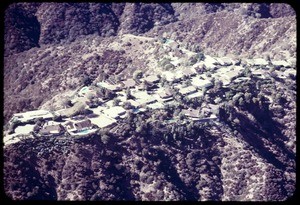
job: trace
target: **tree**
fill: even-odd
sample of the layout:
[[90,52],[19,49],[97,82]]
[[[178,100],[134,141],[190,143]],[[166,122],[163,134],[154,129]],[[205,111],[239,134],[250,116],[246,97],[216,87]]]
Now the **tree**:
[[143,72],[140,70],[136,70],[133,74],[133,79],[137,81],[139,81],[139,78],[140,80],[143,76]]
[[127,100],[132,99],[132,96],[130,88],[127,88],[126,91],[126,98]]
[[113,100],[113,106],[118,106],[121,101],[120,99],[116,98]]
[[84,75],[82,79],[82,83],[86,86],[89,86],[92,82],[91,78],[87,75]]
[[102,135],[101,136],[101,142],[104,144],[108,144],[110,140],[110,136],[106,135],[108,134],[104,134]]

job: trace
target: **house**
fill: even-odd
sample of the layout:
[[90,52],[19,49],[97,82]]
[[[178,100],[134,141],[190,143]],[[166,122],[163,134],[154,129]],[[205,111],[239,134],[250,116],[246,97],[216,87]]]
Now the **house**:
[[281,60],[277,61],[271,61],[274,66],[283,67],[290,67],[290,65],[287,61]]
[[121,89],[120,86],[112,84],[110,84],[106,82],[100,82],[96,84],[98,85],[96,86],[101,87],[107,89],[111,91],[115,91],[113,92],[118,91],[122,90]]
[[133,107],[136,108],[138,108],[141,104],[135,101],[135,100],[130,99],[126,101]]
[[179,93],[184,96],[187,95],[191,94],[196,92],[196,91],[195,87],[191,86],[187,86],[189,87],[186,87],[179,89]]
[[253,64],[255,66],[265,66],[269,64],[265,59],[261,58],[257,58],[252,60],[254,61]]
[[230,58],[226,57],[221,57],[223,58],[219,58],[218,61],[220,65],[225,66],[229,66],[233,64],[232,60]]
[[164,105],[163,104],[159,102],[155,102],[155,103],[148,104],[147,107],[149,107],[151,109],[160,109],[164,108]]
[[186,99],[191,99],[201,97],[203,96],[203,91],[197,91],[197,92],[190,94],[186,96],[188,98]]
[[96,118],[91,118],[91,122],[96,125],[100,128],[102,128],[111,127],[117,123],[118,122],[114,119],[107,116],[103,114],[101,114]]
[[76,122],[74,124],[77,131],[81,131],[85,130],[92,129],[93,126],[90,119],[84,119],[84,120]]
[[90,135],[90,134],[94,134],[97,132],[98,128],[96,128],[96,125],[92,124],[91,120],[89,119],[82,119],[84,120],[74,121],[69,121],[65,123],[64,124],[64,125],[66,129],[70,135],[75,137],[78,138],[86,137]]
[[119,106],[112,106],[114,107],[110,107],[110,108],[103,111],[104,114],[109,117],[115,119],[124,117],[125,113],[126,115],[126,111],[123,107]]
[[171,91],[168,89],[164,90],[163,90],[160,92],[158,94],[162,101],[165,102],[173,100],[173,97]]
[[162,77],[166,79],[166,81],[171,82],[179,82],[183,76],[180,72],[176,72],[176,73],[169,71],[166,71],[162,72]]
[[136,82],[132,79],[127,79],[127,80],[122,82],[122,84],[124,87],[125,88],[134,88],[136,86]]
[[145,81],[151,84],[153,84],[159,82],[159,79],[157,75],[149,75],[151,76],[147,76],[145,79]]
[[189,77],[197,75],[196,74],[196,70],[193,68],[186,68],[180,71],[183,77],[184,76]]
[[51,125],[47,125],[43,127],[40,131],[40,134],[45,135],[58,135],[63,133],[64,129],[62,125],[60,124],[53,124]]
[[182,112],[186,117],[188,117],[193,120],[199,120],[201,116],[200,117],[200,113],[199,110],[190,108],[188,109],[183,109]]
[[54,116],[50,111],[44,110],[36,110],[34,111],[30,111],[22,113],[18,113],[14,114],[9,123],[11,123],[15,121],[19,121],[23,123],[27,123],[28,122],[33,121],[40,118],[44,120],[52,119]]
[[198,77],[193,77],[191,83],[194,87],[199,88],[208,88],[212,86],[213,85],[210,80],[206,79],[201,79]]
[[146,91],[134,91],[136,92],[132,92],[132,96],[136,99],[134,100],[141,105],[144,104],[149,104],[155,102],[156,100],[153,96],[149,95]]

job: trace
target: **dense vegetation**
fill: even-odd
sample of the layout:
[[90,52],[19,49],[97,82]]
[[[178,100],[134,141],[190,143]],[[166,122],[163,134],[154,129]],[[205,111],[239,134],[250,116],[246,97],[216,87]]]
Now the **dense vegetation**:
[[[141,114],[131,113],[113,129],[102,129],[95,135],[82,139],[74,139],[70,136],[25,138],[20,142],[6,146],[4,150],[4,191],[10,199],[93,200],[229,200],[233,201],[248,200],[284,200],[295,194],[296,116],[296,79],[292,74],[285,79],[279,77],[277,71],[283,72],[286,68],[267,65],[260,68],[268,73],[267,79],[256,78],[251,72],[249,65],[241,65],[246,69],[238,76],[251,78],[243,83],[232,83],[224,89],[220,80],[212,79],[213,87],[205,91],[205,96],[191,100],[175,94],[177,90],[168,81],[160,82],[172,92],[174,97],[179,103],[161,110],[149,110]],[[51,110],[71,106],[70,97],[61,97],[65,92],[68,96],[83,85],[93,85],[102,80],[119,81],[129,76],[135,78],[147,72],[156,74],[156,69],[173,71],[176,66],[171,63],[174,54],[183,60],[182,66],[191,66],[205,59],[205,54],[222,57],[226,54],[232,54],[240,58],[240,65],[243,58],[262,57],[268,60],[293,60],[296,55],[296,34],[295,13],[292,8],[285,4],[152,4],[134,3],[107,4],[85,3],[76,4],[68,3],[19,3],[10,5],[5,14],[4,102],[4,123],[15,113],[36,109],[42,107]],[[202,123],[185,119],[182,109],[191,107],[197,109],[212,105],[218,106],[218,120]],[[197,72],[210,77],[214,72],[205,66],[196,68]],[[76,104],[74,110],[66,115],[83,114],[83,104]],[[165,47],[167,39],[176,40],[180,45]],[[98,89],[98,95],[109,98],[113,93]],[[41,129],[42,122],[37,119],[35,129]],[[13,131],[17,123],[6,129]],[[88,105],[98,104],[95,99]],[[192,83],[187,79],[186,86]]]

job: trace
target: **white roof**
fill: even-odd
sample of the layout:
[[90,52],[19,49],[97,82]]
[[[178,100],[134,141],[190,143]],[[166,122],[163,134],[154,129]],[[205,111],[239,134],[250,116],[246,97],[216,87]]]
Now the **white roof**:
[[288,69],[284,71],[284,73],[287,77],[289,74],[292,74],[296,76],[296,69]]
[[134,91],[130,94],[136,98],[143,99],[147,98],[151,98],[151,96],[146,92],[148,91]]
[[145,80],[149,82],[154,82],[159,80],[160,79],[156,76],[158,75],[150,75],[145,78]]
[[99,106],[95,108],[90,108],[90,110],[92,110],[94,114],[96,114],[100,115],[104,109],[107,109],[104,107]]
[[287,67],[285,66],[290,66],[288,62],[283,60],[278,60],[280,61],[272,61],[272,64],[276,66],[282,66]]
[[183,74],[179,71],[178,71],[174,73],[174,70],[173,72],[169,71],[164,71],[163,73],[162,71],[162,76],[165,77],[166,80],[170,82],[172,82],[172,81],[180,79],[182,76],[183,78]]
[[98,85],[98,86],[106,88],[110,90],[114,90],[118,88],[116,87],[118,86],[110,84],[106,82],[100,82],[96,84]]
[[190,99],[203,96],[203,91],[198,91],[198,92],[185,96]]
[[108,126],[117,122],[116,120],[107,116],[103,114],[100,114],[102,115],[98,115],[100,116],[96,118],[90,118],[91,122],[96,125],[100,128],[103,128]]
[[19,119],[21,121],[25,121],[34,119],[42,117],[43,118],[52,118],[53,116],[53,114],[46,110],[37,110],[33,111],[30,111],[22,113],[17,113],[12,116],[15,117]]
[[194,86],[187,86],[189,87],[182,88],[178,91],[183,95],[193,92],[197,91],[196,90]]
[[253,59],[254,63],[254,65],[268,65],[268,63],[265,59],[261,58],[255,58],[257,59]]
[[214,58],[208,55],[205,55],[204,65],[208,68],[214,68],[216,63],[217,65],[218,63],[218,61]]
[[226,57],[221,57],[223,58],[218,58],[217,61],[222,65],[226,65],[224,64],[231,65],[233,64],[233,62],[230,58]]
[[123,114],[127,112],[126,111],[123,107],[119,106],[114,106],[110,108],[103,111],[103,113],[109,117],[114,118],[118,117],[118,116]]
[[137,102],[131,99],[127,100],[127,102],[129,102],[132,106],[136,107],[140,106],[140,103]]
[[164,108],[164,105],[162,103],[156,102],[157,103],[153,103],[146,106],[150,108],[153,109],[157,109]]
[[191,81],[192,85],[193,85],[197,87],[206,87],[212,85],[211,81],[210,81],[207,79],[199,79],[198,77],[194,77],[193,79],[192,77],[192,83]]
[[16,135],[23,134],[25,135],[28,134],[33,131],[33,129],[35,125],[27,124],[23,126],[19,126],[15,128],[15,131]]

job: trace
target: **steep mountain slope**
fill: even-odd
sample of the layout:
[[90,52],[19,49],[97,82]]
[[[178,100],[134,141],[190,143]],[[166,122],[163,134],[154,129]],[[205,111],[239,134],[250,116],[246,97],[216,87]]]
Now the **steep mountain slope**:
[[[208,54],[219,56],[228,55],[238,55],[242,57],[262,56],[273,59],[286,59],[295,58],[296,52],[296,25],[292,10],[288,5],[274,4],[268,5],[269,13],[279,18],[255,18],[247,15],[254,12],[259,13],[262,9],[253,9],[250,4],[156,4],[53,4],[49,3],[41,4],[14,4],[6,11],[6,27],[5,42],[6,54],[23,51],[32,47],[36,47],[20,54],[15,54],[5,58],[4,74],[5,84],[4,115],[6,123],[13,113],[36,108],[44,101],[50,99],[59,89],[65,90],[71,88],[75,88],[78,82],[79,75],[93,72],[92,80],[101,72],[111,73],[97,55],[91,58],[89,64],[87,59],[81,60],[84,54],[91,55],[96,52],[105,58],[112,58],[110,62],[114,59],[118,61],[108,66],[119,73],[123,70],[137,68],[143,69],[148,68],[154,69],[157,63],[153,62],[153,55],[158,57],[157,52],[158,47],[152,43],[146,42],[137,50],[137,58],[132,58],[132,52],[119,46],[112,50],[119,50],[117,56],[123,56],[118,59],[112,55],[104,56],[102,50],[111,50],[109,41],[118,40],[127,42],[127,38],[123,39],[122,34],[128,33],[141,34],[159,39],[164,36],[181,41],[183,47],[193,51],[196,47]],[[143,52],[143,46],[148,47],[154,54],[148,54]],[[75,80],[68,79],[62,80],[66,76],[78,76]],[[290,8],[281,13],[281,7]],[[243,8],[246,12],[243,15],[239,14]],[[9,15],[19,11],[21,15]],[[71,75],[60,75],[67,72]],[[124,48],[133,48],[128,45]],[[117,37],[104,37],[113,35]],[[21,23],[23,20],[26,24]]]
[[[170,3],[155,4],[135,3],[109,3],[105,4],[91,3],[17,3],[10,6],[5,12],[4,109],[4,123],[15,113],[38,109],[56,110],[66,107],[62,99],[68,99],[82,86],[108,79],[118,82],[132,76],[135,71],[140,71],[144,74],[157,74],[162,70],[188,67],[195,56],[206,54],[219,57],[228,56],[236,60],[244,69],[241,75],[252,80],[238,84],[233,83],[223,89],[218,89],[216,81],[201,103],[216,105],[215,100],[219,100],[219,120],[208,123],[198,123],[190,120],[186,125],[180,119],[175,123],[165,123],[166,116],[178,117],[181,106],[148,112],[140,115],[133,114],[120,121],[121,131],[113,134],[104,129],[89,138],[77,140],[69,136],[30,138],[24,135],[24,140],[4,147],[4,187],[6,195],[13,200],[35,199],[66,200],[218,200],[232,201],[251,200],[256,201],[285,200],[295,194],[296,166],[296,76],[290,75],[283,80],[277,73],[283,73],[286,68],[268,65],[257,68],[271,75],[266,79],[253,78],[249,65],[241,63],[246,58],[260,57],[268,60],[285,60],[296,68],[296,20],[294,10],[287,4]],[[212,74],[212,69],[203,66],[201,73],[207,76]]]

